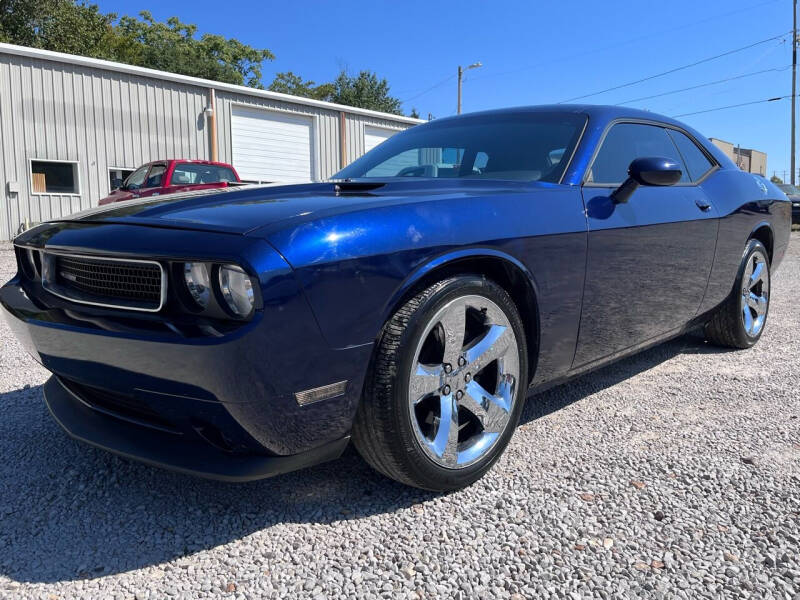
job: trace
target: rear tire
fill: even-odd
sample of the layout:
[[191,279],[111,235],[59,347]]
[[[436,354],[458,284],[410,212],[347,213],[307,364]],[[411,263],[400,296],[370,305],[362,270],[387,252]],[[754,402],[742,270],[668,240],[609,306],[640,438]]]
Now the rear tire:
[[765,327],[769,309],[770,289],[770,269],[768,253],[762,243],[757,240],[750,240],[747,244],[731,295],[717,310],[705,327],[705,333],[707,340],[719,346],[743,349],[750,348],[759,340]]
[[364,395],[354,423],[353,441],[360,454],[377,471],[404,484],[433,491],[450,491],[468,486],[486,473],[501,455],[512,436],[520,417],[526,395],[528,358],[523,326],[518,310],[505,290],[495,283],[480,276],[461,275],[436,283],[407,301],[386,323],[377,345],[365,384]]

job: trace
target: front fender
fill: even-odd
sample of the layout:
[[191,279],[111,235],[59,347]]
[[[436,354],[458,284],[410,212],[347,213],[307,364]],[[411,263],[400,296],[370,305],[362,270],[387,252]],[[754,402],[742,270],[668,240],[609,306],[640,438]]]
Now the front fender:
[[[455,261],[476,257],[494,257],[508,262],[526,275],[540,300],[541,356],[554,368],[567,368],[572,358],[580,313],[586,253],[586,222],[580,190],[571,186],[553,186],[546,189],[487,192],[479,196],[465,195],[383,206],[316,219],[269,234],[267,239],[287,259],[308,299],[327,342],[335,348],[373,344],[387,318],[407,291],[433,270]],[[548,366],[540,360],[538,373]]]
[[476,246],[468,248],[451,250],[434,257],[420,265],[406,278],[382,308],[382,322],[388,320],[409,292],[414,288],[431,273],[438,270],[447,268],[472,259],[487,259],[500,261],[509,265],[521,272],[534,297],[538,299],[538,287],[534,275],[529,271],[528,267],[517,258],[507,253],[494,248]]

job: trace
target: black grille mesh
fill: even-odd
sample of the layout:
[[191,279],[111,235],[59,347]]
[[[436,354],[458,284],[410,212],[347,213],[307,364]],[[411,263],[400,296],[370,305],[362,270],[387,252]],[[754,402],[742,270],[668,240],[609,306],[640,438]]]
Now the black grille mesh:
[[155,308],[159,307],[161,302],[161,270],[158,265],[145,263],[88,259],[76,257],[56,256],[56,275],[59,286],[65,289],[74,289],[91,296],[101,302],[112,304],[121,300]]

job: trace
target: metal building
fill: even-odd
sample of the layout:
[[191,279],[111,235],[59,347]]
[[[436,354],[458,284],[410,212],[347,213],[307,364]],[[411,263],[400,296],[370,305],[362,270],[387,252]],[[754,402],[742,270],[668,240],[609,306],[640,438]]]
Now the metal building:
[[234,164],[243,180],[263,182],[295,182],[324,179],[393,134],[422,121],[415,119],[94,59],[5,44],[0,46],[0,241],[11,239],[22,223],[44,221],[93,206],[111,191],[111,181],[152,160],[172,158],[212,159]]

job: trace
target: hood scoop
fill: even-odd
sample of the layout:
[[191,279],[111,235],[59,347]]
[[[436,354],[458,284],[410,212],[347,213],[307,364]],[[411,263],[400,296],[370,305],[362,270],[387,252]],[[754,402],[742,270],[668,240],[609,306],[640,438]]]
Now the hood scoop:
[[366,194],[387,184],[383,182],[349,181],[345,180],[337,183],[334,186],[334,190],[337,196],[340,195],[345,195]]

